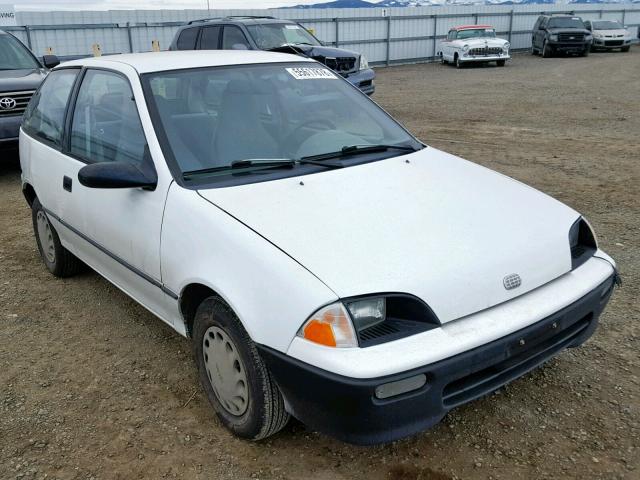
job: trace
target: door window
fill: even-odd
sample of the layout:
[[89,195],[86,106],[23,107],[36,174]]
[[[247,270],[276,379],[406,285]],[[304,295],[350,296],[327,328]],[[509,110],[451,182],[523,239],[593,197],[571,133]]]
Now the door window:
[[23,123],[23,129],[33,135],[58,145],[61,145],[65,113],[70,94],[79,69],[64,69],[51,72],[47,77],[40,89],[32,98],[25,113]]
[[250,49],[250,46],[244,34],[240,28],[233,26],[225,26],[223,32],[222,49]]
[[196,41],[198,33],[198,27],[194,27],[185,29],[181,32],[177,42],[177,50],[191,50],[195,49]]
[[200,49],[210,50],[214,50],[219,49],[219,36],[221,28],[220,26],[211,26],[203,28],[200,45]]
[[146,141],[129,82],[122,75],[102,70],[88,70],[79,89],[72,121],[70,153],[90,163],[118,161],[138,164],[142,162],[146,145]]

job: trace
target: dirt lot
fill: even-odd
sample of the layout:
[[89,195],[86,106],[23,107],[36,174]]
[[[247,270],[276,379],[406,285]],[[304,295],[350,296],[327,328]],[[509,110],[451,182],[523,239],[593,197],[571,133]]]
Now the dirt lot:
[[506,68],[469,68],[461,70],[435,64],[380,69],[375,99],[426,142],[510,175],[558,198],[585,214],[598,232],[600,243],[619,263],[626,285],[616,292],[596,334],[584,347],[565,352],[542,368],[489,397],[453,411],[437,428],[400,442],[372,448],[353,447],[315,433],[293,420],[282,433],[257,445],[238,440],[222,429],[198,386],[189,343],[96,274],[89,272],[65,281],[49,276],[38,256],[31,228],[30,213],[20,194],[18,161],[8,161],[2,153],[0,176],[0,478],[120,479],[137,478],[383,479],[568,478],[640,479],[640,308],[638,299],[640,268],[640,46],[628,53],[593,54],[587,58],[544,59],[521,54]]

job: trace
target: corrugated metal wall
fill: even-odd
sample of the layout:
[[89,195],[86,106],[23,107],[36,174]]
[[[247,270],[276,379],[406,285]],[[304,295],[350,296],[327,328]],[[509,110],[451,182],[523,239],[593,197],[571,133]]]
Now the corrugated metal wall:
[[636,4],[594,5],[559,5],[491,6],[456,6],[401,8],[339,9],[213,10],[131,10],[34,12],[18,11],[16,15],[18,25],[29,27],[11,27],[12,32],[30,45],[34,52],[42,55],[49,46],[59,56],[75,56],[91,54],[93,44],[100,44],[104,54],[113,53],[150,51],[152,40],[159,40],[162,49],[168,48],[178,24],[193,19],[230,15],[271,15],[281,18],[296,19],[309,28],[313,28],[320,40],[364,53],[374,64],[397,63],[428,60],[434,57],[439,39],[445,36],[451,26],[463,24],[486,23],[494,25],[502,38],[509,38],[514,49],[529,49],[532,26],[540,12],[572,10],[585,19],[614,19],[624,22],[634,33],[640,23],[640,6]]

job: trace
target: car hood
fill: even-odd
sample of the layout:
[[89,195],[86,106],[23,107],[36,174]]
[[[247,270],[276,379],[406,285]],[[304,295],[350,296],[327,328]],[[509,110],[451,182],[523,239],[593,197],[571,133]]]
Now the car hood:
[[[234,187],[200,190],[201,196],[231,215],[299,262],[342,298],[372,293],[401,292],[412,294],[424,300],[444,323],[493,306],[536,288],[570,271],[571,263],[568,232],[579,214],[548,196],[496,172],[429,147],[416,153],[370,163],[303,176]],[[520,274],[522,285],[507,291],[503,284],[506,275]]]
[[593,30],[594,35],[595,33],[607,36],[608,35],[614,36],[615,37],[619,35],[624,36],[630,35],[629,31],[625,29],[614,29],[610,30]]
[[488,46],[489,47],[501,47],[505,44],[508,43],[507,40],[496,38],[487,37],[485,38],[474,38],[459,40],[457,42],[464,45],[464,44],[469,45],[470,48],[476,48]]
[[343,49],[323,46],[301,45],[298,44],[294,45],[286,45],[269,50],[285,53],[292,53],[292,49],[296,53],[316,60],[325,63],[326,58],[331,58],[333,59],[343,57],[348,57],[359,58],[361,55],[355,52]]
[[36,90],[46,75],[46,71],[43,69],[22,69],[20,70],[0,70],[0,92],[12,92],[30,90]]

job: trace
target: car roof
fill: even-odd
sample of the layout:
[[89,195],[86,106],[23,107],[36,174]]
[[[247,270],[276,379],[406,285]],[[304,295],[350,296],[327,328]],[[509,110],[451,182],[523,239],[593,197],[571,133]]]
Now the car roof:
[[270,16],[224,16],[226,17],[204,18],[191,21],[186,25],[193,25],[211,23],[232,23],[255,24],[270,24],[274,23],[295,24],[292,20],[282,19]]
[[111,63],[117,69],[118,65],[129,65],[140,73],[174,70],[215,66],[240,65],[268,63],[291,62],[306,62],[315,63],[314,60],[296,55],[281,53],[251,50],[247,51],[231,50],[194,50],[192,51],[171,51],[110,55],[80,59],[64,63],[63,66],[97,66],[104,67],[106,63]]
[[481,29],[485,29],[489,28],[493,29],[494,27],[491,25],[460,25],[462,26],[457,26],[452,28],[452,30],[458,30]]

